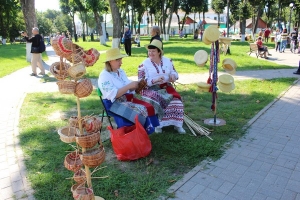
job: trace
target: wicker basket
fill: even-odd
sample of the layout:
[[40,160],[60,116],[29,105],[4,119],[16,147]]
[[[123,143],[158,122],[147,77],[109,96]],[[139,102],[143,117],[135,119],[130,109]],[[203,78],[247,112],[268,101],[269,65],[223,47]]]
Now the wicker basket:
[[58,130],[58,134],[59,134],[61,140],[66,143],[71,143],[76,141],[75,137],[76,136],[74,135],[79,133],[79,130],[77,128],[68,126],[64,126],[66,127],[63,127]]
[[79,97],[80,98],[86,97],[90,95],[91,94],[93,90],[93,86],[91,80],[89,79],[83,79],[82,81],[77,83],[75,89],[75,96]]
[[[68,70],[70,67],[70,65],[66,63],[60,62],[57,62],[53,63],[50,67],[50,71],[54,77],[58,80],[64,80],[67,76],[68,78]],[[60,68],[61,66],[61,70]]]
[[90,200],[94,199],[94,194],[92,188],[88,188],[86,187],[82,184],[76,184],[71,187],[71,191],[73,195],[73,198],[76,200]]
[[[78,117],[76,116],[71,116],[69,119],[69,126],[79,128]],[[85,125],[85,121],[84,120],[80,120],[82,121],[82,126],[84,129]]]
[[52,46],[54,50],[57,55],[63,57],[67,57],[72,54],[72,41],[66,38],[67,37],[60,36],[56,36],[52,41]]
[[80,146],[84,148],[91,148],[93,147],[99,142],[100,138],[100,133],[99,131],[91,134],[83,135],[81,135],[77,134],[76,137],[76,143]]
[[68,69],[68,74],[73,78],[77,80],[81,78],[81,77],[85,75],[86,71],[85,65],[81,63],[77,63],[79,64],[76,64],[72,66]]
[[94,117],[90,117],[86,119],[85,119],[83,123],[85,124],[85,128],[86,132],[91,133],[99,132],[99,131],[101,128],[102,124],[100,120],[98,118]]
[[82,58],[83,58],[83,61],[88,68],[88,66],[92,66],[96,63],[100,56],[100,53],[98,52],[99,51],[93,48],[89,49],[89,50],[84,52],[84,54]]
[[64,166],[69,170],[75,172],[77,172],[83,165],[83,164],[78,153],[76,151],[71,153],[70,153],[66,155],[64,162]]
[[70,62],[74,64],[76,64],[82,62],[83,62],[83,57],[85,54],[85,53],[82,47],[78,46],[77,44],[73,44],[73,53],[66,56],[66,59]]
[[63,94],[74,94],[76,85],[76,83],[72,81],[60,80],[62,81],[58,81],[57,84],[59,88],[59,92]]
[[103,145],[100,145],[99,148],[97,148],[91,149],[81,154],[80,156],[84,165],[88,166],[89,167],[96,167],[100,165],[104,162],[105,158],[105,151]]
[[74,173],[73,177],[74,181],[78,183],[78,184],[83,183],[86,181],[86,175],[85,170],[81,169],[79,170],[78,171]]

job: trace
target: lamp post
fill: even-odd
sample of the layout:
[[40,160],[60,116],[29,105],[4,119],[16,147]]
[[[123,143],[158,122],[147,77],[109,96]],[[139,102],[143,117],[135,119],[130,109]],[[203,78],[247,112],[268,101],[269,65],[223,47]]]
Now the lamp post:
[[290,34],[291,26],[291,18],[292,12],[294,5],[294,3],[290,3],[289,5],[290,9],[289,24],[289,32]]

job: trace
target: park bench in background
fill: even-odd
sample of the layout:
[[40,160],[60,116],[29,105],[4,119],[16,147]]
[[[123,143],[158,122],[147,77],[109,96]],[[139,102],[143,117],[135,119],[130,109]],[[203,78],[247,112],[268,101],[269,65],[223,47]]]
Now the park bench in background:
[[256,43],[250,43],[250,51],[249,55],[251,55],[251,53],[255,53],[257,58],[258,58],[259,55],[261,58],[264,53],[264,51],[259,51],[259,49]]

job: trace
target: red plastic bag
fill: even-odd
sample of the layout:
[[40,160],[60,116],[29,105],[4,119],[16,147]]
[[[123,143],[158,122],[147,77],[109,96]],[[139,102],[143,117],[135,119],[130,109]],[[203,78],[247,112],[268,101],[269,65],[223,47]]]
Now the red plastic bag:
[[113,148],[118,160],[125,161],[132,160],[136,160],[140,158],[145,157],[149,155],[152,149],[152,147],[151,142],[147,133],[143,126],[142,126],[138,120],[138,116],[136,116],[135,119],[135,125],[128,127],[122,127],[118,129],[113,129],[109,126],[108,128],[111,133],[111,140]]

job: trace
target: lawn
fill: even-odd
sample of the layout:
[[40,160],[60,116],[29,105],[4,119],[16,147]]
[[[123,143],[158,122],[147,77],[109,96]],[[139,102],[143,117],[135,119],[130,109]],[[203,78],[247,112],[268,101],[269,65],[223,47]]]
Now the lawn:
[[[14,44],[12,45],[8,44],[6,45],[0,45],[0,62],[1,60],[0,69],[0,78],[1,78],[18,70],[22,68],[26,67],[30,65],[30,63],[26,61],[26,45],[24,44]],[[46,61],[48,60],[46,53],[43,53],[43,60]]]
[[[119,162],[115,157],[109,141],[104,142],[106,150],[106,162],[101,165],[108,167],[95,173],[94,176],[109,176],[109,179],[92,179],[95,194],[108,199],[154,199],[161,195],[173,195],[166,192],[170,186],[201,161],[208,158],[219,159],[226,148],[231,148],[227,141],[240,138],[246,132],[243,128],[250,119],[293,83],[295,79],[289,78],[280,78],[282,79],[236,81],[236,89],[231,93],[218,93],[218,117],[226,120],[227,126],[212,128],[212,141],[205,137],[195,137],[190,134],[182,135],[173,132],[172,128],[164,129],[164,133],[150,135],[153,148],[151,154],[146,158],[131,162]],[[68,151],[72,151],[73,147],[60,141],[57,130],[68,122],[54,117],[60,112],[68,117],[72,112],[76,111],[76,102],[73,95],[63,95],[56,93],[37,93],[27,95],[21,109],[20,122],[20,143],[25,154],[25,158],[29,179],[35,192],[35,199],[72,199],[70,188],[73,183],[71,179],[65,179],[71,177],[72,173],[64,168],[63,164],[64,158]],[[211,118],[213,114],[210,109],[211,103],[211,93],[195,94],[196,85],[179,85],[177,89],[183,98],[186,113],[194,120],[203,126],[203,119]],[[101,109],[99,100],[95,92],[90,96],[81,100],[82,114],[99,113]]]
[[[210,46],[206,45],[202,42],[196,41],[192,39],[186,38],[181,39],[177,38],[171,38],[170,41],[164,42],[164,55],[169,58],[173,60],[176,70],[180,73],[195,73],[208,72],[208,62],[206,66],[200,68],[196,66],[193,56],[196,51],[201,49],[206,51],[210,54]],[[249,52],[249,42],[233,42],[230,48],[231,52],[231,55],[221,55],[221,61],[225,58],[231,58],[237,62],[238,68],[237,70],[254,70],[273,69],[292,68],[285,65],[281,65],[261,59],[257,59],[256,57],[252,57],[246,52]],[[141,46],[142,47],[138,48],[133,44],[132,52],[132,56],[123,59],[123,63],[122,67],[126,72],[128,76],[133,76],[137,75],[137,71],[138,67],[143,61],[147,57],[147,52],[143,45],[148,44],[150,37],[141,37]],[[97,78],[100,72],[103,68],[103,63],[105,59],[105,53],[102,53],[99,60],[93,67],[88,70],[88,76],[91,78]],[[83,45],[84,48],[87,47],[86,49],[93,47],[101,51],[108,47],[104,46],[99,46],[99,43],[87,42],[80,42],[79,45]],[[268,44],[269,49],[274,48],[274,44]],[[124,48],[122,48],[122,53],[126,54],[125,53]],[[111,41],[106,44],[111,45]],[[220,64],[219,66],[220,70],[222,70]],[[94,46],[90,44],[97,44]]]

